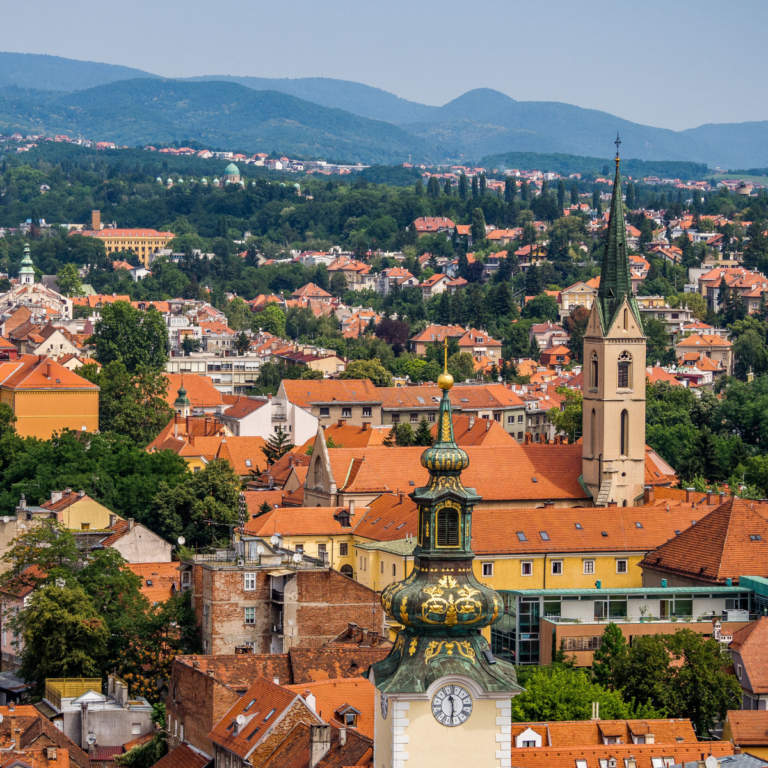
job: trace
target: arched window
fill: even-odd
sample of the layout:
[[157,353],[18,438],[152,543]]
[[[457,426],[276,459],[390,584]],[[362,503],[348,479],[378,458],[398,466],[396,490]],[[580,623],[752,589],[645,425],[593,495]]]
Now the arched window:
[[353,578],[353,569],[351,565],[347,564],[341,567],[340,570],[341,574],[350,578]]
[[596,413],[595,409],[592,409],[590,420],[590,439],[591,455],[594,457],[597,453],[597,432]]
[[594,389],[598,389],[599,373],[599,365],[597,353],[594,350],[591,357],[591,374],[590,387]]
[[625,308],[623,311],[623,326],[624,330],[628,330],[628,309]]
[[314,469],[314,488],[321,488],[323,484],[323,472],[321,462],[319,458],[316,461]]
[[458,546],[459,542],[459,512],[449,507],[442,507],[437,514],[437,546]]
[[629,415],[627,410],[623,410],[621,414],[620,423],[620,454],[624,456],[629,456]]
[[623,351],[619,357],[618,364],[618,388],[632,388],[632,372],[631,368],[632,362],[632,357],[627,351]]

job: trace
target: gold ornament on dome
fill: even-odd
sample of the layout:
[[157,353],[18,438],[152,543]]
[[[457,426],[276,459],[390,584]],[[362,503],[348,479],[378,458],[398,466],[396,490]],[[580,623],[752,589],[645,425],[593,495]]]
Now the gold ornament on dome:
[[410,621],[409,621],[407,609],[407,596],[403,596],[400,607],[400,618],[403,624],[407,626],[412,626]]
[[[480,594],[480,590],[475,589],[467,585],[458,590],[455,596],[452,591],[445,597],[444,589],[439,586],[429,587],[422,590],[431,597],[422,604],[421,617],[425,623],[436,625],[443,624],[447,626],[454,626],[458,624],[459,617],[466,617],[476,614],[474,618],[463,621],[462,625],[473,624],[483,619],[482,606],[479,600],[474,599],[474,595]],[[434,614],[445,617],[440,620],[429,619],[429,614]]]
[[450,429],[451,425],[450,420],[450,414],[446,411],[445,411],[442,418],[441,433],[441,440],[444,442],[450,442]]
[[417,638],[412,638],[409,649],[409,655],[412,656],[415,654],[417,647],[418,642]]
[[447,334],[444,340],[444,371],[438,378],[438,387],[445,391],[450,390],[454,384],[454,378],[447,370],[448,351]]
[[476,654],[469,641],[453,641],[442,640],[438,641],[430,641],[424,654],[424,658],[425,662],[436,656],[444,649],[447,656],[452,656],[454,649],[462,656],[467,659],[474,665],[476,662]]

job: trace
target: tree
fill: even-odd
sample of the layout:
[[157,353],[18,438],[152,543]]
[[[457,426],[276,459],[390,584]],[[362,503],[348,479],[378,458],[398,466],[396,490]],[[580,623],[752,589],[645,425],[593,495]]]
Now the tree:
[[606,688],[615,689],[615,679],[617,671],[626,661],[628,650],[628,644],[620,627],[611,621],[605,629],[602,636],[600,647],[594,652],[592,669],[594,678],[596,682]]
[[386,387],[391,385],[391,375],[377,358],[370,360],[354,360],[348,364],[346,369],[338,376],[342,379],[370,379],[374,386]]
[[738,337],[733,346],[733,352],[736,360],[735,375],[745,381],[749,372],[759,375],[768,371],[768,349],[765,342],[765,336],[761,336],[757,331],[750,329]]
[[466,352],[458,352],[449,356],[448,361],[448,370],[454,378],[455,382],[462,382],[466,380],[474,379],[476,374],[475,369],[474,359],[470,353]]
[[583,340],[589,320],[590,312],[583,306],[576,306],[571,309],[568,317],[566,317],[563,324],[569,335],[569,348],[573,359],[579,362],[583,362]]
[[447,178],[444,183],[443,192],[448,197],[452,196],[452,183],[450,178]]
[[406,447],[413,446],[415,441],[415,436],[412,428],[409,423],[402,423],[395,426],[394,428],[396,444],[399,447]]
[[431,428],[426,418],[423,415],[419,421],[417,430],[415,434],[415,445],[428,447],[432,445],[435,439],[431,432]]
[[72,263],[67,263],[56,273],[58,288],[59,292],[68,297],[79,296],[83,295],[82,283],[76,265]]
[[235,348],[239,355],[243,355],[249,350],[251,342],[250,338],[245,331],[241,331],[235,338],[234,343]]
[[395,320],[387,317],[383,317],[375,329],[375,335],[391,346],[394,354],[398,355],[404,350],[410,335],[410,329],[409,324],[401,320]]
[[25,680],[34,681],[36,695],[42,695],[46,678],[86,678],[101,677],[103,660],[107,652],[108,629],[105,621],[98,612],[82,587],[50,584],[31,594],[29,603],[18,617],[23,641],[21,674]]
[[164,371],[168,358],[170,347],[167,330],[162,315],[153,307],[143,311],[122,300],[103,306],[100,311],[101,315],[88,342],[94,349],[93,356],[103,366],[115,361],[121,361],[128,373],[132,374],[141,366],[157,371]]
[[635,207],[635,194],[634,185],[631,181],[627,183],[625,201],[625,205],[626,209],[632,211]]
[[475,247],[479,247],[486,239],[486,224],[483,212],[481,208],[476,208],[473,212],[473,219],[471,227],[472,236]]
[[558,183],[557,192],[557,200],[558,208],[562,211],[565,206],[565,197],[566,193],[565,186],[563,179],[561,178]]
[[516,187],[516,181],[514,177],[507,176],[505,179],[505,184],[504,197],[505,203],[509,204],[513,202],[515,198],[517,190]]
[[583,407],[581,391],[564,388],[557,388],[557,393],[564,397],[565,406],[563,410],[554,407],[548,410],[548,418],[558,432],[568,437],[573,443],[581,432],[582,428],[582,415]]
[[438,178],[435,176],[430,176],[427,185],[427,195],[433,198],[436,198],[440,196],[440,187]]
[[138,366],[131,376],[122,360],[115,360],[106,365],[98,372],[95,364],[89,364],[78,369],[80,375],[99,386],[99,425],[102,432],[110,432],[127,437],[141,447],[146,447],[170,421],[174,412],[167,402],[168,379],[164,373],[143,365]]
[[633,702],[628,702],[621,692],[608,690],[591,680],[587,671],[554,667],[537,667],[525,684],[526,690],[512,699],[512,722],[534,722],[590,720],[592,713],[592,702],[600,704],[600,717],[606,720],[621,720],[639,717],[652,719],[663,716],[660,712],[647,705],[636,706]]
[[580,197],[578,184],[574,183],[571,187],[570,197],[572,206],[575,206],[579,204]]
[[224,310],[225,315],[227,319],[229,327],[236,331],[240,331],[250,328],[252,311],[250,307],[241,297],[236,297],[228,303]]
[[529,354],[531,358],[535,361],[539,361],[541,353],[540,346],[536,337],[534,336],[530,343],[529,350]]
[[290,441],[289,434],[283,431],[282,426],[278,425],[276,432],[271,435],[262,450],[267,462],[267,466],[271,467],[284,455],[290,451],[294,446]]
[[477,199],[480,193],[479,188],[478,175],[473,175],[471,182],[472,195],[473,199]]
[[559,309],[555,298],[547,294],[539,294],[527,302],[523,308],[522,313],[523,317],[542,322],[548,321],[556,322],[559,317]]
[[330,280],[330,292],[335,296],[339,298],[343,297],[348,292],[348,284],[345,275],[340,271],[335,271]]
[[197,352],[201,349],[202,344],[201,340],[187,334],[182,340],[181,344],[181,348],[187,357],[192,353]]
[[467,176],[463,173],[459,176],[459,180],[458,187],[459,197],[463,200],[467,199],[469,193]]
[[487,189],[487,180],[485,172],[480,174],[479,183],[479,191],[480,197],[485,196]]
[[282,309],[275,303],[269,302],[264,309],[254,315],[253,320],[253,328],[264,331],[278,337],[284,338],[286,335],[286,316]]

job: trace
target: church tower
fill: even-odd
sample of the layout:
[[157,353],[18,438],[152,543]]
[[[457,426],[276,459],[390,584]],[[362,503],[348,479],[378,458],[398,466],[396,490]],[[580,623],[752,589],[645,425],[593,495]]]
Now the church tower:
[[18,275],[18,283],[21,285],[33,285],[35,282],[35,277],[34,266],[30,254],[29,244],[25,244],[21,264]]
[[520,692],[513,664],[494,657],[481,630],[498,621],[503,612],[502,598],[492,589],[476,580],[472,568],[471,531],[473,506],[480,500],[474,489],[462,486],[461,473],[469,464],[468,456],[454,441],[449,391],[454,380],[446,369],[437,382],[443,393],[439,408],[437,441],[422,454],[421,463],[429,472],[429,483],[410,495],[418,507],[418,544],[414,552],[414,569],[404,581],[390,584],[381,595],[384,612],[403,626],[388,657],[370,667],[368,675],[376,690],[374,768],[443,768],[447,765],[471,765],[477,768],[499,768],[509,765],[511,742],[510,727],[511,719],[510,698]]
[[639,310],[632,288],[622,196],[618,148],[620,141],[617,135],[616,171],[599,290],[593,305],[584,337],[583,416],[582,477],[597,506],[607,506],[609,502],[615,502],[620,506],[633,506],[641,502],[644,487],[645,447],[645,420],[646,342]]
[[187,392],[184,386],[183,379],[183,375],[182,375],[180,388],[177,391],[177,397],[174,403],[173,407],[177,415],[184,418],[190,415],[191,405],[189,398],[187,396]]

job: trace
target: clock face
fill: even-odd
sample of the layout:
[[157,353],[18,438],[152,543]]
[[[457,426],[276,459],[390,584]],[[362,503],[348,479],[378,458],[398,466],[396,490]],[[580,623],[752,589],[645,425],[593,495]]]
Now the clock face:
[[388,694],[382,693],[380,702],[382,718],[386,720],[388,713]]
[[457,726],[466,722],[472,713],[473,702],[470,693],[462,687],[457,685],[447,685],[438,690],[432,701],[432,711],[435,718],[442,724],[449,727]]

